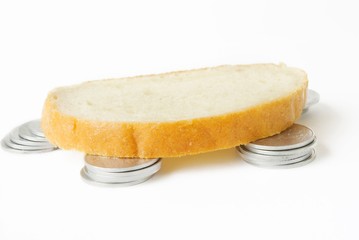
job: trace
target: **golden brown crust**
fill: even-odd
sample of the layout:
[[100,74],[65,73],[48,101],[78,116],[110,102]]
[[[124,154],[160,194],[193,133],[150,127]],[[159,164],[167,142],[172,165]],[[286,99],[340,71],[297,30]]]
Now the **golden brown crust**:
[[163,157],[175,157],[200,153],[233,147],[276,134],[291,126],[301,114],[306,99],[307,81],[305,78],[303,86],[291,94],[282,98],[238,112],[210,117],[172,122],[147,123],[135,122],[128,122],[119,123],[90,121],[65,115],[59,112],[53,95],[49,94],[45,102],[42,119],[42,127],[47,138],[50,142],[64,149],[75,149],[89,154],[106,156],[152,158]]

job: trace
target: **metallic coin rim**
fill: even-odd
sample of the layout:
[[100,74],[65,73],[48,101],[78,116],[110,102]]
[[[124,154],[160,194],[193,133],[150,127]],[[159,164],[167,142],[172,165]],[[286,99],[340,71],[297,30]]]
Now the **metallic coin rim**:
[[283,168],[291,168],[298,167],[306,165],[311,162],[316,158],[316,153],[315,149],[312,149],[312,154],[306,159],[302,161],[294,163],[281,165],[280,167]]
[[316,146],[317,144],[317,139],[318,138],[314,137],[314,140],[310,143],[304,146],[298,148],[283,150],[266,150],[254,148],[250,146],[244,145],[241,147],[251,152],[258,154],[273,156],[282,155],[292,155],[298,153],[298,154],[306,152],[308,148],[312,148]]
[[101,173],[97,173],[95,174],[90,172],[85,168],[84,167],[84,171],[88,176],[88,177],[94,180],[94,181],[106,183],[113,183],[130,182],[145,178],[154,174],[160,169],[158,166],[157,168],[149,169],[151,170],[146,172],[148,173],[144,174],[138,173],[138,175],[128,176],[121,176],[121,174],[111,174],[114,176],[109,176],[99,174]]
[[134,166],[125,168],[108,168],[100,167],[90,164],[85,160],[85,166],[90,169],[94,171],[103,172],[116,172],[114,173],[121,172],[125,172],[130,171],[137,170],[148,167],[155,164],[162,159],[160,158],[152,158],[154,159],[149,159],[148,162],[143,163],[139,165]]
[[311,151],[310,151],[306,154],[301,156],[286,160],[282,160],[274,158],[273,158],[269,160],[256,159],[256,158],[249,157],[241,153],[239,153],[239,154],[244,161],[249,162],[256,163],[262,165],[282,165],[289,164],[302,161],[303,160],[307,158],[311,155]]
[[10,141],[15,144],[26,146],[32,147],[30,146],[43,147],[54,147],[53,145],[48,142],[40,142],[27,140],[19,136],[18,128],[12,130],[9,134]]
[[35,136],[37,136],[37,137],[46,139],[46,138],[43,132],[37,132],[30,128],[29,127],[29,131]]
[[320,94],[314,90],[310,89],[308,89],[307,93],[307,97],[304,109],[308,109],[312,106],[318,103],[319,103],[320,99]]
[[82,180],[86,183],[94,186],[105,187],[124,187],[136,185],[144,182],[151,178],[154,175],[152,175],[147,178],[141,179],[137,181],[128,182],[124,183],[125,182],[106,183],[96,181],[90,178],[84,171],[84,169],[81,169],[80,174],[82,178]]
[[149,167],[143,169],[130,172],[109,173],[109,172],[102,173],[96,172],[98,173],[90,172],[89,172],[85,165],[81,171],[81,173],[86,175],[87,177],[96,182],[104,183],[109,184],[118,184],[134,182],[140,181],[144,179],[146,179],[152,176],[160,170],[161,166],[161,161],[159,160],[156,164],[152,165]]
[[245,161],[248,163],[257,167],[268,168],[270,168],[275,169],[273,168],[282,169],[286,169],[300,167],[308,164],[313,161],[316,157],[316,154],[315,149],[312,149],[312,152],[309,157],[301,161],[293,163],[287,164],[269,165],[265,165],[251,162],[244,160]]
[[273,165],[284,165],[291,164],[302,161],[308,158],[311,154],[311,152],[309,152],[309,153],[300,157],[284,161],[276,160],[266,161],[254,160],[244,156],[242,156],[243,160],[244,160],[247,162],[255,163],[256,164],[265,166],[266,165],[270,166]]
[[247,150],[240,146],[238,148],[238,146],[236,147],[239,152],[246,157],[251,159],[255,161],[287,161],[301,157],[310,153],[310,148],[304,153],[288,155],[265,155],[252,152]]
[[[311,131],[312,135],[312,136],[310,139],[303,141],[299,143],[288,145],[275,146],[263,145],[256,144],[253,142],[247,144],[246,146],[248,146],[252,148],[256,148],[256,149],[272,151],[283,150],[288,150],[302,147],[309,144],[310,143],[314,140],[315,136],[314,131],[310,128],[300,124],[295,124],[306,128],[307,129]],[[282,133],[277,134],[278,135]],[[270,138],[269,136],[268,138]]]
[[18,133],[19,137],[23,138],[23,139],[32,141],[37,142],[48,142],[46,138],[37,136],[38,135],[34,135],[27,126],[23,124],[24,125],[19,126],[18,129]]
[[51,149],[55,148],[53,146],[43,147],[39,146],[39,147],[28,146],[17,144],[12,142],[9,135],[7,135],[7,136],[3,138],[4,143],[10,148],[16,149],[18,150],[29,151],[44,150]]
[[25,154],[38,153],[50,152],[51,151],[56,150],[56,148],[54,149],[44,149],[24,150],[13,148],[9,146],[5,143],[4,138],[1,142],[1,146],[3,150],[14,153],[21,153]]
[[85,168],[88,173],[111,178],[116,177],[114,178],[121,177],[130,177],[142,175],[145,175],[152,171],[151,169],[156,169],[159,165],[160,167],[161,163],[159,159],[157,162],[147,167],[138,169],[136,170],[126,171],[116,172],[100,171],[96,170],[94,171],[88,168],[88,165],[85,165]]
[[34,120],[24,123],[26,124],[22,124],[24,125],[35,135],[41,137],[45,137],[43,132],[41,128],[41,120],[39,119],[35,120]]

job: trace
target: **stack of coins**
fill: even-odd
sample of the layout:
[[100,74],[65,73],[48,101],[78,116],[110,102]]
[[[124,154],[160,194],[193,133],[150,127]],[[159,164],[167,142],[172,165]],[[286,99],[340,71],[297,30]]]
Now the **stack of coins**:
[[246,145],[237,146],[236,148],[240,156],[247,162],[254,165],[262,167],[271,167],[286,168],[302,166],[314,160],[315,158],[315,152],[314,147],[317,141],[314,133],[311,129],[299,124],[295,124],[281,133],[273,136],[255,141]]
[[89,183],[99,185],[105,185],[128,186],[137,184],[145,181],[152,177],[155,173],[159,171],[161,167],[161,158],[150,159],[130,158],[124,158],[110,157],[91,155],[85,155],[85,165],[81,171],[81,175],[84,180]]
[[14,129],[6,136],[2,139],[1,144],[2,148],[7,151],[18,153],[36,153],[47,152],[52,151],[58,148],[47,141],[41,128],[40,120],[34,120],[29,122],[28,122],[19,126]]

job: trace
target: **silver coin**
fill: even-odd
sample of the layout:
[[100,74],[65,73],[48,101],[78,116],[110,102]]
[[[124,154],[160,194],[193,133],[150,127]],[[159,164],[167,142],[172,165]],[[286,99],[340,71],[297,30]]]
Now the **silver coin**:
[[237,147],[237,149],[240,153],[240,154],[248,159],[255,161],[261,161],[265,162],[274,161],[278,162],[282,161],[286,161],[298,158],[308,154],[309,152],[310,154],[311,149],[307,149],[307,151],[303,153],[298,153],[290,155],[267,155],[259,154],[249,151],[242,147]]
[[[86,155],[85,158],[85,165],[81,171],[81,175],[86,182],[96,183],[101,185],[106,184],[117,184],[123,186],[125,186],[137,184],[147,180],[157,172],[158,172],[161,166],[161,162],[160,158],[154,159],[136,159],[109,157],[102,156]],[[107,167],[109,166],[116,166],[114,167]],[[98,166],[93,165],[97,164]]]
[[14,145],[10,146],[8,145],[8,141],[6,137],[3,140],[2,138],[1,144],[2,148],[7,151],[15,153],[40,153],[52,151],[57,149],[52,148],[48,148],[44,149],[45,148],[37,149],[32,148],[25,150],[27,149],[22,148],[22,146],[20,145]]
[[305,159],[301,161],[296,162],[287,164],[272,164],[274,165],[268,164],[264,164],[253,162],[247,161],[245,160],[246,162],[250,164],[258,167],[271,168],[291,168],[300,167],[305,165],[311,162],[316,158],[316,154],[314,149],[312,149],[312,154],[311,152],[310,156]]
[[4,142],[8,147],[20,150],[41,150],[52,149],[55,147],[53,146],[30,146],[22,145],[12,142],[9,135],[7,135],[3,140]]
[[286,150],[265,150],[251,147],[251,146],[246,145],[242,145],[241,148],[248,151],[258,154],[273,156],[284,155],[302,154],[306,154],[308,151],[308,149],[310,149],[316,146],[317,142],[316,136],[315,138],[314,136],[314,140],[310,143],[304,146],[297,148]]
[[144,172],[160,162],[160,159],[157,159],[157,160],[153,162],[149,165],[150,164],[142,164],[137,168],[131,167],[127,169],[125,168],[102,168],[94,166],[92,166],[89,164],[85,162],[85,166],[88,171],[92,173],[97,174],[97,173],[104,176],[113,176],[116,174],[118,174],[122,176],[130,176],[137,175],[140,173]]
[[80,172],[80,174],[83,180],[87,183],[95,186],[106,187],[122,187],[131,186],[142,183],[146,181],[152,177],[153,175],[146,178],[135,181],[125,183],[125,182],[120,183],[120,184],[115,182],[113,183],[104,183],[95,181],[88,176],[85,172],[84,167]]
[[316,104],[320,101],[320,97],[319,93],[311,89],[308,89],[307,94],[307,96],[305,104],[303,111],[303,112],[307,112],[311,106],[315,105]]
[[286,158],[287,159],[278,158],[278,156],[267,156],[270,158],[264,158],[259,155],[257,157],[256,154],[251,155],[245,154],[241,151],[238,151],[238,153],[241,157],[241,158],[247,162],[259,164],[257,165],[280,165],[293,163],[301,161],[307,158],[311,155],[312,149],[310,149],[306,154],[298,156],[294,156]]
[[303,166],[311,162],[316,158],[316,154],[315,149],[312,149],[312,152],[310,156],[306,159],[305,160],[294,163],[281,165],[280,167],[283,168],[291,168]]
[[145,176],[140,176],[129,178],[109,178],[96,175],[90,174],[86,171],[86,167],[81,170],[81,174],[83,177],[86,176],[85,178],[86,180],[90,180],[93,182],[95,182],[103,184],[116,184],[128,186],[126,185],[132,185],[140,183],[145,181],[154,175],[157,171],[155,171],[151,174],[149,174]]
[[161,166],[161,162],[160,161],[148,167],[143,169],[125,172],[120,172],[116,173],[112,172],[111,173],[107,172],[93,172],[90,170],[85,166],[83,169],[84,173],[90,178],[95,181],[105,183],[126,183],[148,178],[148,177],[153,175],[159,170]]
[[304,152],[299,153],[301,154],[285,155],[266,155],[254,153],[247,150],[242,147],[238,147],[237,150],[240,155],[250,160],[260,162],[279,162],[277,163],[284,162],[295,161],[295,159],[308,155],[311,151],[311,148],[308,149]]
[[279,134],[252,142],[246,145],[251,148],[266,150],[288,150],[305,146],[314,141],[315,136],[313,131],[309,128],[299,124],[294,124],[284,131]]
[[20,137],[26,140],[37,142],[49,142],[46,139],[46,138],[38,136],[32,133],[26,124],[25,125],[21,125],[18,129],[18,133]]
[[1,145],[4,150],[16,153],[39,153],[52,151],[58,149],[58,148],[50,143],[43,137],[35,135],[34,133],[30,131],[30,127],[35,129],[35,132],[39,131],[39,123],[36,119],[35,121],[31,121],[21,125],[13,130],[6,136],[2,140]]
[[260,166],[271,166],[284,165],[293,164],[299,162],[300,162],[306,159],[311,155],[311,150],[309,153],[300,157],[295,158],[286,160],[285,161],[273,159],[268,161],[259,160],[255,159],[252,159],[247,156],[241,155],[242,159],[248,163],[252,163],[257,165]]
[[299,158],[294,159],[287,161],[255,161],[247,158],[239,153],[242,159],[248,163],[260,167],[269,167],[288,166],[292,165],[296,166],[296,164],[305,161],[313,160],[314,158],[312,159],[314,151],[314,149],[310,149],[312,150],[307,154],[306,155]]
[[30,132],[34,135],[39,137],[42,138],[46,139],[45,134],[42,132],[38,132],[35,130],[29,127]]
[[108,172],[120,172],[136,170],[144,168],[153,164],[157,162],[160,158],[147,159],[135,158],[123,158],[103,156],[86,154],[85,157],[85,166],[89,169],[93,171]]
[[37,136],[45,138],[45,136],[42,130],[41,125],[41,120],[37,119],[39,120],[36,120],[30,121],[24,124],[26,126],[27,126],[32,133]]
[[54,147],[53,145],[48,142],[46,142],[40,141],[42,142],[35,141],[37,142],[33,141],[27,140],[20,137],[19,134],[18,128],[17,128],[13,130],[9,133],[9,138],[11,142],[16,144],[21,145],[33,147],[44,148],[50,147]]

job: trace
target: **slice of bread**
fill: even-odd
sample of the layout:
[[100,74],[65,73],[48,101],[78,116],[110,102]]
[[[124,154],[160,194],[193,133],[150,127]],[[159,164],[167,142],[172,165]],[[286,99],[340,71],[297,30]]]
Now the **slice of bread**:
[[255,64],[253,65],[228,65],[209,68],[116,79],[86,82],[82,84],[68,87],[58,88],[49,93],[44,106],[42,120],[42,128],[48,140],[63,149],[75,149],[89,154],[106,156],[151,158],[160,157],[174,157],[229,148],[279,133],[292,125],[301,114],[306,99],[307,77],[304,71],[283,65],[265,64]]

